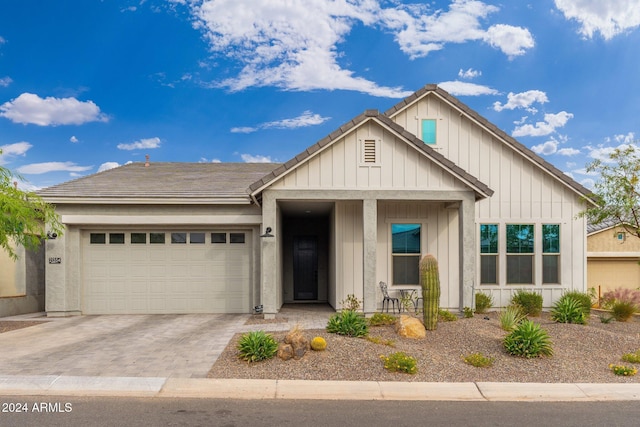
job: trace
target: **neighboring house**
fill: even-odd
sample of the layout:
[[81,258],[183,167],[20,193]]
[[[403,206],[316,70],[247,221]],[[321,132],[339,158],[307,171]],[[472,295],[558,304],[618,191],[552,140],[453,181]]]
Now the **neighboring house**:
[[602,296],[605,292],[619,288],[636,289],[640,288],[640,239],[627,231],[621,226],[615,223],[608,222],[596,226],[589,224],[587,230],[587,288],[595,288],[596,294]]
[[386,281],[392,293],[404,288],[418,288],[418,261],[424,254],[433,253],[440,264],[441,307],[456,310],[473,305],[475,291],[491,293],[497,306],[506,305],[515,289],[540,291],[548,307],[566,290],[586,290],[586,220],[577,216],[590,192],[437,86],[427,85],[383,114],[375,110],[366,111],[284,164],[236,164],[134,163],[41,190],[42,198],[55,204],[67,229],[63,236],[47,241],[47,314],[52,315],[115,313],[248,313],[261,304],[266,317],[273,317],[284,303],[327,302],[337,309],[349,294],[361,299],[366,314],[378,310],[382,302],[378,282]]
[[22,247],[16,247],[15,250],[18,256],[17,260],[11,259],[6,252],[0,249],[0,317],[43,311],[45,306],[44,251],[43,247],[36,251],[27,251]]

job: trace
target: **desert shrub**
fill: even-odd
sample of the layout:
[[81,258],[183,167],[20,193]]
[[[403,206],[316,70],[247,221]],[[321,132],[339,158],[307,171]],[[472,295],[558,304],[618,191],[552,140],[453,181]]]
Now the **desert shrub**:
[[311,349],[315,351],[323,351],[326,349],[327,345],[326,341],[323,337],[316,336],[311,340],[310,345]]
[[371,342],[375,344],[385,345],[391,347],[395,347],[395,342],[392,340],[387,340],[380,337],[375,337],[369,335],[365,337],[366,340]]
[[454,321],[458,320],[458,316],[457,316],[449,311],[448,310],[440,309],[438,312],[439,320],[447,322],[448,321]]
[[474,314],[473,310],[469,307],[464,307],[463,310],[463,314],[464,318],[473,318]]
[[343,309],[344,310],[357,311],[360,309],[361,305],[361,301],[356,298],[354,294],[348,294],[346,299],[342,301],[340,303]]
[[613,372],[615,375],[628,376],[633,376],[637,373],[637,369],[636,368],[632,366],[628,366],[611,364],[609,367]]
[[499,318],[499,322],[502,329],[508,332],[513,331],[525,318],[526,320],[526,315],[523,310],[519,305],[508,305],[505,309],[500,311]]
[[560,299],[561,300],[569,298],[573,299],[579,302],[584,312],[585,318],[589,317],[591,310],[592,303],[593,303],[591,295],[587,293],[576,291],[568,291],[563,294]]
[[494,358],[486,356],[481,353],[472,353],[462,357],[464,362],[471,365],[475,367],[488,367],[493,366]]
[[335,314],[329,319],[326,329],[329,333],[335,333],[341,335],[356,337],[366,336],[368,333],[368,328],[367,321],[365,318],[354,311],[349,310],[345,310]]
[[508,335],[504,339],[503,343],[504,347],[509,354],[522,357],[529,358],[544,356],[551,356],[553,353],[552,344],[548,335],[547,331],[543,329],[540,325],[529,320],[524,320]]
[[571,297],[561,297],[554,305],[551,311],[551,319],[559,323],[564,323],[585,324],[586,320],[584,310],[581,302]]
[[618,288],[614,290],[606,292],[602,295],[601,302],[602,308],[608,309],[612,309],[615,302],[624,301],[630,302],[636,306],[640,306],[640,290],[635,290],[623,288]]
[[638,309],[634,302],[630,301],[621,300],[619,301],[615,301],[612,306],[611,309],[612,314],[616,321],[625,322],[629,320]]
[[237,347],[239,351],[239,357],[249,363],[256,362],[274,357],[278,349],[278,343],[273,336],[262,331],[254,331],[243,334],[240,338]]
[[542,295],[532,291],[518,290],[512,297],[511,304],[520,305],[527,316],[533,316],[535,317],[540,315],[542,310],[543,300]]
[[396,317],[387,313],[374,313],[368,320],[370,326],[376,326],[389,325],[393,324],[397,321]]
[[384,363],[384,368],[392,372],[402,372],[410,374],[415,374],[417,371],[417,363],[416,359],[408,355],[403,352],[397,352],[387,356],[380,356]]
[[600,315],[599,318],[601,323],[606,324],[608,324],[615,320],[614,316],[610,316]]
[[475,312],[479,314],[486,313],[488,309],[490,309],[493,305],[493,300],[492,296],[481,292],[478,292],[475,297],[476,298],[475,305]]
[[621,359],[626,362],[631,363],[640,363],[640,350],[639,350],[634,353],[628,353],[623,355]]

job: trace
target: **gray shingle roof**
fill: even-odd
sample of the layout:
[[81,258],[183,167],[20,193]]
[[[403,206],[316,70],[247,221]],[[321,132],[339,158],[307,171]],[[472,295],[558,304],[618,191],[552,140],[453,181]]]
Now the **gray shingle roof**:
[[45,199],[53,198],[178,198],[244,198],[249,200],[248,186],[280,165],[276,163],[197,163],[151,162],[148,168],[144,163],[133,163],[42,189],[37,193]]

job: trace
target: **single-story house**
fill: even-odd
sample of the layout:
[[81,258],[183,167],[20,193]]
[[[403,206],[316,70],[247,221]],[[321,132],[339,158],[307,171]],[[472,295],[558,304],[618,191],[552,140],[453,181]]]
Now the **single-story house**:
[[362,301],[365,314],[379,310],[382,300],[378,282],[387,282],[392,293],[402,289],[418,289],[418,261],[424,254],[433,253],[439,262],[442,308],[457,310],[473,305],[475,292],[491,293],[496,306],[505,306],[516,289],[534,290],[541,293],[548,307],[566,290],[586,290],[586,219],[577,217],[589,201],[590,192],[436,85],[427,85],[384,113],[369,109],[283,164],[247,164],[133,163],[44,189],[38,194],[55,205],[67,230],[59,238],[46,240],[46,310],[49,316],[110,313],[249,313],[260,305],[266,317],[273,317],[285,303],[326,302],[338,310],[349,294]]
[[587,287],[595,290],[597,295],[601,296],[606,292],[619,288],[640,289],[640,239],[628,231],[618,223],[609,221],[598,225],[588,224],[587,229],[587,270],[588,274]]

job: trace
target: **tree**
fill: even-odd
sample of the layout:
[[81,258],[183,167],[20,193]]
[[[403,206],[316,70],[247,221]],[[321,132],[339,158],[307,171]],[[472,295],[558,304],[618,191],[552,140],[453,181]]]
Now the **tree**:
[[0,248],[6,251],[13,260],[18,258],[13,244],[21,245],[30,250],[37,250],[41,244],[41,239],[45,237],[47,229],[53,233],[61,234],[63,228],[53,206],[47,203],[35,193],[18,189],[12,179],[23,179],[14,175],[7,169],[0,165]]
[[634,144],[617,147],[609,156],[609,161],[596,160],[587,165],[587,172],[599,174],[600,178],[594,185],[592,197],[598,205],[586,209],[581,215],[586,216],[593,225],[610,223],[621,226],[629,233],[640,238],[640,149]]

